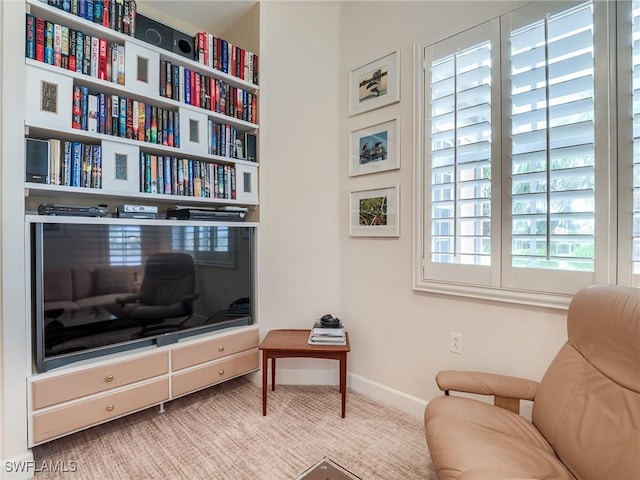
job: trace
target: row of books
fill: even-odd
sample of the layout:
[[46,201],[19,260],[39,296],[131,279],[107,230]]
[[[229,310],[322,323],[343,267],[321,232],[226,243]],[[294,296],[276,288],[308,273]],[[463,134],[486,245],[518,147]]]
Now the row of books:
[[310,332],[308,343],[312,345],[346,345],[346,335],[344,326],[341,321],[337,326],[328,327],[323,325],[319,319],[314,325]]
[[32,141],[48,142],[49,146],[49,174],[46,184],[57,185],[102,189],[102,149],[101,145],[86,144],[74,141],[64,141],[57,139],[42,140],[28,139]]
[[124,85],[125,81],[125,47],[114,42],[109,42],[102,38],[88,35],[81,31],[72,29],[26,13],[26,47],[25,54],[27,58],[108,81]]
[[194,38],[194,44],[195,60],[200,63],[228,74],[258,85],[258,55],[254,53],[241,48],[223,39],[206,32],[198,32]]
[[208,123],[208,153],[215,155],[223,156],[229,158],[245,159],[243,146],[245,141],[244,136],[236,127],[232,125],[219,123],[209,120]]
[[102,93],[90,94],[87,86],[74,86],[73,93],[72,120],[72,128],[146,142],[174,147],[179,147],[180,143],[179,120],[179,112],[170,110],[129,98]]
[[189,159],[181,159],[174,157],[153,155],[148,153],[140,152],[140,191],[144,193],[191,196],[206,198],[229,199],[236,199],[236,172],[234,166]]
[[137,6],[135,0],[40,0],[52,6],[105,27],[130,36],[135,36],[136,14]]
[[166,98],[170,98],[190,105],[219,113],[253,123],[257,123],[257,96],[252,92],[233,86],[222,80],[207,76],[191,69],[162,60],[160,66],[160,95]]

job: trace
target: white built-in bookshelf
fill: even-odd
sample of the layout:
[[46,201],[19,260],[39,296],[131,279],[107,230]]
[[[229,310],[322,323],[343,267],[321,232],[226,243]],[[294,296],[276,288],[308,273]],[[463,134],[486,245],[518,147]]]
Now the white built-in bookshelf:
[[[157,205],[187,204],[240,205],[255,209],[258,204],[258,158],[247,159],[246,138],[256,138],[259,127],[257,123],[258,79],[248,64],[251,53],[238,49],[247,59],[242,73],[231,74],[166,50],[38,0],[26,0],[27,20],[26,69],[27,97],[25,115],[25,138],[53,141],[53,156],[46,181],[25,181],[25,195],[40,199],[50,197],[58,204],[66,199],[78,203],[145,203]],[[73,32],[76,46],[80,35],[101,40],[84,51],[99,58],[83,72],[81,66],[73,70],[66,68],[71,57],[67,32]],[[53,65],[48,52],[38,54],[38,21],[53,25]],[[100,159],[88,155],[79,171],[73,157],[86,144]],[[117,119],[124,108],[130,117],[121,116],[118,125],[123,131],[115,133],[108,117]],[[106,48],[109,55],[105,68],[98,74],[101,48]],[[60,1],[60,5],[73,6],[75,2]],[[57,42],[58,28],[63,37]]]
[[[142,224],[161,225],[171,222],[160,218],[151,220],[111,218],[53,217],[36,216],[33,212],[39,203],[98,205],[136,204],[158,206],[161,212],[174,205],[246,207],[250,212],[244,225],[257,229],[259,151],[255,143],[258,136],[258,107],[257,56],[234,46],[239,56],[235,68],[219,69],[213,59],[220,51],[212,34],[199,37],[198,61],[144,42],[118,28],[103,26],[96,15],[92,21],[64,9],[113,4],[125,9],[136,2],[132,0],[26,0],[24,144],[35,140],[48,144],[46,178],[30,181],[28,166],[24,183],[26,224],[49,223],[128,225]],[[29,447],[155,405],[208,386],[253,371],[259,367],[257,319],[253,324],[190,337],[183,341],[93,358],[47,372],[27,374]],[[97,64],[79,67],[69,69],[72,30],[78,48],[78,33],[99,40],[87,50]],[[52,52],[37,52],[41,25],[52,24]],[[187,225],[215,224],[214,222],[183,222]],[[238,223],[215,222],[224,228]],[[33,313],[27,298],[26,317]],[[123,104],[130,117],[120,115]],[[113,115],[117,99],[118,115]]]

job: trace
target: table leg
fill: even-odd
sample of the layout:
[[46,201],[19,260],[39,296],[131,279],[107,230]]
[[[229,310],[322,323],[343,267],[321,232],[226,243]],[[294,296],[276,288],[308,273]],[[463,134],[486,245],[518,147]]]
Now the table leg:
[[271,360],[272,362],[272,377],[271,381],[272,387],[272,391],[276,390],[275,389],[276,367],[276,358],[274,357],[273,356]]
[[263,350],[262,373],[262,412],[263,416],[266,416],[267,402],[267,385],[268,371],[267,373],[268,367],[268,359],[267,350]]
[[341,412],[342,418],[345,418],[346,396],[346,382],[347,360],[347,353],[342,353],[340,360],[340,388],[342,400],[342,408]]

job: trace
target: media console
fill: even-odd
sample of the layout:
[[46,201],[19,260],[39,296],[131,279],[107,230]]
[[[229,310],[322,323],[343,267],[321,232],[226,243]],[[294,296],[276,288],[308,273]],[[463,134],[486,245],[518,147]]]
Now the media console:
[[214,335],[203,335],[182,340],[178,343],[162,347],[141,349],[135,353],[119,354],[104,358],[99,361],[35,375],[28,379],[29,403],[29,447],[34,446],[86,428],[154,406],[159,406],[162,412],[165,402],[241,375],[255,371],[259,369],[258,326],[237,327]]

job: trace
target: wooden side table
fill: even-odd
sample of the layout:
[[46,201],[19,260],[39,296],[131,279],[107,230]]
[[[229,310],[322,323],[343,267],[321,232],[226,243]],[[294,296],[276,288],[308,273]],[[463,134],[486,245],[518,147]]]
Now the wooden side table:
[[332,359],[340,361],[340,391],[342,398],[342,405],[341,416],[345,418],[346,394],[346,380],[347,354],[350,350],[348,332],[346,336],[346,345],[309,345],[308,340],[311,330],[270,330],[258,347],[262,352],[262,397],[263,417],[267,413],[267,388],[268,360],[271,359],[272,390],[275,390],[276,365],[276,358],[290,358],[294,357]]

